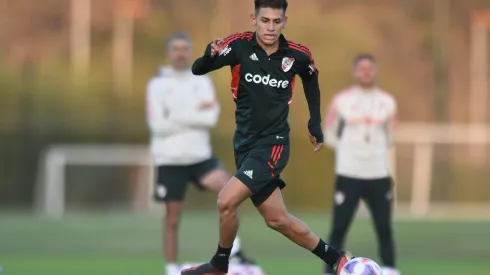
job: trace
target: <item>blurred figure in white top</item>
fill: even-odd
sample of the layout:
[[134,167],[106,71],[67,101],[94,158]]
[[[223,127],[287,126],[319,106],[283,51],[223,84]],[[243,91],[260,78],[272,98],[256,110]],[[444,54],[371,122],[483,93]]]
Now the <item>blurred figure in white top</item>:
[[[395,245],[393,240],[391,211],[392,205],[392,181],[389,167],[388,152],[393,140],[397,108],[396,101],[392,95],[376,86],[377,65],[373,56],[369,54],[361,54],[354,59],[353,67],[356,84],[336,94],[330,104],[324,121],[325,143],[336,152],[336,162],[335,171],[336,175],[332,229],[330,235],[330,244],[334,247],[344,248],[345,238],[360,199],[365,201],[372,215],[378,237],[380,254],[383,266],[383,275],[400,275],[395,266]],[[326,267],[326,274],[334,273]]]
[[[191,54],[191,39],[186,33],[176,33],[168,39],[168,55],[170,66],[165,66],[159,69],[157,75],[150,80],[147,86],[147,119],[151,134],[151,151],[154,156],[158,171],[155,193],[156,200],[165,203],[166,209],[163,243],[166,265],[166,275],[180,274],[180,268],[177,264],[177,232],[181,215],[181,207],[185,197],[187,185],[190,181],[200,190],[208,190],[219,192],[231,176],[222,167],[219,162],[212,154],[209,130],[217,124],[220,111],[212,81],[206,76],[194,76],[190,70]],[[232,260],[244,264],[253,263],[240,252],[240,244],[237,236],[233,247]]]

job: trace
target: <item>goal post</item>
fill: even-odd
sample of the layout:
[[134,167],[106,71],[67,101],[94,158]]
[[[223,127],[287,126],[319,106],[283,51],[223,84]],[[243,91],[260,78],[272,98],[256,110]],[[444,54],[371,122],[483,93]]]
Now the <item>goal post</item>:
[[[413,164],[411,190],[411,198],[409,202],[409,210],[410,216],[415,218],[428,216],[431,211],[431,191],[433,175],[434,151],[436,145],[469,145],[470,147],[476,145],[490,145],[490,127],[485,124],[442,124],[420,123],[404,123],[397,126],[396,137],[396,144],[404,144],[413,146]],[[392,154],[396,160],[396,149],[393,149]],[[391,164],[396,167],[396,162]],[[486,154],[486,150],[481,152]]]
[[[96,144],[64,144],[50,146],[41,156],[39,164],[38,182],[36,184],[36,209],[40,214],[53,218],[61,218],[65,212],[66,169],[68,165],[105,166],[138,166],[143,167],[138,174],[137,183],[138,200],[136,204],[144,211],[152,211],[157,209],[152,197],[154,185],[154,167],[153,160],[147,145],[119,144],[112,145]],[[406,172],[405,168],[399,166],[397,172],[397,163],[400,159],[399,151],[397,151],[397,145],[408,145],[413,152],[409,200],[400,201],[399,191],[396,184],[393,196],[396,216],[412,218],[432,218],[440,214],[431,200],[433,181],[436,146],[443,145],[486,146],[490,145],[490,127],[485,124],[443,124],[421,123],[400,123],[397,127],[395,138],[395,144],[389,153],[389,157],[392,174],[395,180],[399,179],[400,171]],[[444,212],[450,212],[450,218],[460,219],[451,210],[464,210],[460,213],[466,218],[467,209],[478,209],[470,212],[484,215],[482,211],[490,212],[490,201],[482,204],[472,203],[450,202],[443,205]],[[441,218],[448,218],[447,213],[442,213]],[[483,150],[485,155],[488,150]]]
[[36,210],[45,216],[52,218],[61,218],[65,212],[65,207],[66,169],[68,165],[112,166],[139,166],[145,168],[143,172],[139,172],[138,177],[138,188],[142,202],[137,203],[140,205],[145,205],[146,210],[151,210],[155,206],[152,199],[154,176],[154,170],[153,159],[147,146],[127,144],[108,145],[102,144],[61,144],[59,145],[54,145],[45,150],[41,156],[39,164],[39,172],[36,185],[36,195],[35,200]]

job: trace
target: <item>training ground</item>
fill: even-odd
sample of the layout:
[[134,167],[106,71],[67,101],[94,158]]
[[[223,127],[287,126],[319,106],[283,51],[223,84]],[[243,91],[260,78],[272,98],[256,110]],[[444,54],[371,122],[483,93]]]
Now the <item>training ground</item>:
[[[0,264],[4,269],[4,275],[151,275],[164,274],[160,243],[162,223],[158,215],[152,214],[124,214],[120,213],[90,214],[69,214],[61,220],[56,221],[35,217],[30,214],[2,213],[0,217]],[[396,221],[395,231],[398,248],[399,266],[404,275],[435,275],[490,274],[490,222]],[[242,218],[240,232],[244,249],[257,259],[268,275],[296,275],[321,274],[321,264],[312,254],[289,243],[287,239],[267,228],[258,213],[248,211],[241,214]],[[181,261],[204,261],[209,259],[215,251],[217,240],[217,218],[215,213],[210,211],[200,213],[195,211],[185,214],[181,226],[180,247]],[[355,254],[378,259],[372,224],[367,220],[358,219],[353,225],[349,236],[348,247]],[[305,220],[314,231],[326,235],[329,218],[326,214],[298,212],[294,214]]]

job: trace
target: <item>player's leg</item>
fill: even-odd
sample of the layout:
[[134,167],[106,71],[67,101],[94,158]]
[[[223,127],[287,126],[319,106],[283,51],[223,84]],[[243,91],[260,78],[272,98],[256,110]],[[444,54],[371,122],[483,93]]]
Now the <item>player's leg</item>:
[[[331,267],[338,271],[339,275],[342,268],[352,257],[350,253],[346,253],[326,244],[323,240],[313,233],[305,223],[288,213],[282,197],[282,194],[278,185],[276,185],[274,190],[271,194],[267,196],[270,192],[268,186],[264,191],[254,195],[253,201],[260,213],[263,217],[268,227],[279,232],[295,243],[310,251]],[[274,184],[269,185],[274,187]]]
[[395,268],[395,247],[392,228],[392,203],[393,199],[392,190],[392,182],[391,178],[384,178],[382,179],[376,180],[369,182],[364,194],[364,198],[367,204],[372,216],[378,238],[380,255],[384,266],[384,273],[390,274],[398,274]]
[[[364,184],[358,180],[342,176],[336,176],[333,208],[332,225],[329,237],[329,244],[342,250],[344,247],[345,239],[359,202],[362,190],[364,189]],[[331,266],[325,265],[325,274],[334,274]]]
[[[286,206],[283,201],[282,195],[279,187],[271,185],[274,189],[266,200],[258,205],[257,208],[261,215],[262,215],[267,226],[272,229],[279,232],[297,244],[311,251],[318,245],[320,238],[310,231],[307,225],[287,212]],[[334,263],[340,255],[337,254],[332,257]],[[258,204],[257,203],[254,196],[254,204]]]
[[169,275],[177,274],[180,270],[177,263],[178,249],[178,229],[180,221],[181,215],[181,208],[182,202],[178,201],[169,201],[165,203],[164,233],[163,242],[164,252],[166,264],[166,274]]
[[338,265],[343,266],[350,259],[350,255],[336,250],[335,248],[329,246],[308,228],[306,224],[287,212],[280,189],[284,188],[286,184],[279,176],[283,169],[285,168],[289,158],[290,149],[289,145],[266,145],[257,147],[250,153],[250,157],[236,175],[254,192],[251,197],[252,201],[264,218],[267,225],[271,228],[281,233],[295,243],[303,247],[312,252],[328,264],[333,266]]
[[180,270],[177,264],[178,248],[178,230],[180,222],[181,212],[181,207],[185,194],[187,181],[190,179],[185,167],[179,166],[160,166],[158,168],[157,185],[155,191],[155,199],[164,203],[165,203],[164,232],[163,230],[163,246],[166,264],[166,274],[169,275],[179,274]]
[[[193,182],[196,183],[198,188],[206,189],[218,193],[222,190],[230,178],[230,175],[217,159],[213,157],[200,163],[193,165]],[[231,261],[242,264],[256,264],[253,260],[247,257],[241,249],[241,242],[239,236],[237,236],[233,243],[231,254]]]
[[249,198],[252,193],[240,180],[235,177],[232,177],[218,194],[219,225],[219,242],[217,250],[210,262],[199,266],[190,268],[182,271],[181,274],[188,275],[227,274],[229,261],[233,244],[236,237],[239,225],[237,215],[238,208],[245,199]]
[[[232,246],[237,234],[238,228],[238,218],[237,214],[238,208],[244,200],[251,196],[251,192],[240,180],[235,177],[232,177],[219,193],[217,202],[219,213],[220,224],[219,228],[220,232],[220,237],[219,246],[231,251],[224,253],[230,255],[231,253]],[[221,256],[220,257],[219,248],[215,256],[217,263]]]
[[216,158],[213,157],[197,164],[193,165],[193,173],[192,177],[194,183],[196,183],[198,188],[210,190],[214,192],[219,193],[230,179],[231,177],[230,175],[224,168]]

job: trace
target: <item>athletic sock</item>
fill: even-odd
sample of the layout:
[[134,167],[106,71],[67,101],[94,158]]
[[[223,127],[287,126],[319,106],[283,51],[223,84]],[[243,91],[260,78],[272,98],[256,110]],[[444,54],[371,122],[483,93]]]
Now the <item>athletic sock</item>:
[[233,244],[232,249],[230,255],[231,256],[233,256],[238,253],[241,249],[241,242],[239,237],[237,236],[236,236],[234,241]]
[[180,270],[178,265],[175,263],[167,263],[165,266],[166,271],[166,275],[171,275],[180,274]]
[[219,268],[227,268],[229,263],[229,259],[232,249],[232,247],[228,248],[224,248],[219,245],[218,246],[217,250],[211,261],[211,263],[214,267]]
[[331,266],[332,266],[338,261],[341,256],[341,253],[334,248],[329,246],[321,239],[316,247],[312,252],[313,253],[327,264]]

